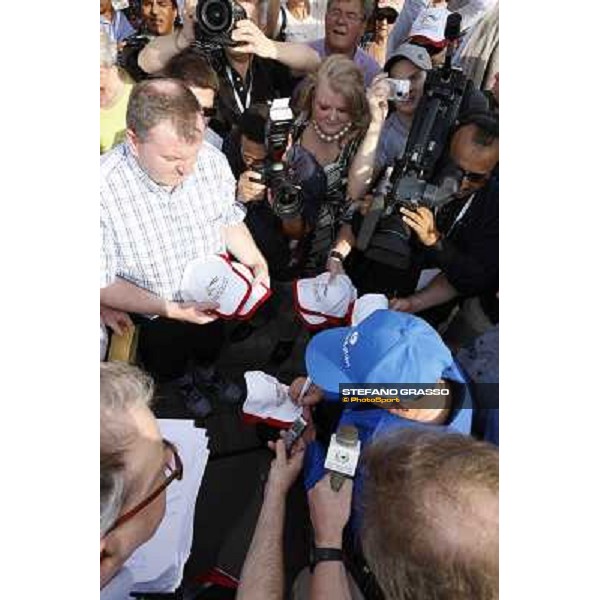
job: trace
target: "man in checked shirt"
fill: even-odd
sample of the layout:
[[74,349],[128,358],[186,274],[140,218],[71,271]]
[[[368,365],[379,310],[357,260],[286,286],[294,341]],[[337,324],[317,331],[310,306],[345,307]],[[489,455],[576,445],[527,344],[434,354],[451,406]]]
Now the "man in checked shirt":
[[138,83],[131,92],[126,119],[126,141],[101,157],[101,304],[119,310],[142,315],[138,349],[145,367],[159,381],[171,380],[182,376],[190,359],[206,363],[214,362],[221,345],[222,325],[210,311],[217,305],[183,301],[179,287],[185,267],[192,260],[228,251],[252,270],[256,281],[270,285],[267,264],[243,222],[245,210],[235,202],[235,182],[227,161],[222,153],[203,141],[204,124],[199,103],[191,92],[178,80],[156,79]]

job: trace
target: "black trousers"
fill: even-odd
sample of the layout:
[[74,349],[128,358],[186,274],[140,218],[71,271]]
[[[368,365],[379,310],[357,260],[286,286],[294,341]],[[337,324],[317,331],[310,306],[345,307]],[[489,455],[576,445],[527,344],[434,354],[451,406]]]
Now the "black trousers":
[[138,347],[139,355],[145,369],[153,376],[156,381],[163,382],[177,378],[184,375],[187,363],[191,360],[203,363],[212,363],[216,361],[222,347],[224,339],[224,325],[221,319],[205,325],[198,325],[166,318],[159,317],[152,320],[142,318],[137,322],[140,327]]

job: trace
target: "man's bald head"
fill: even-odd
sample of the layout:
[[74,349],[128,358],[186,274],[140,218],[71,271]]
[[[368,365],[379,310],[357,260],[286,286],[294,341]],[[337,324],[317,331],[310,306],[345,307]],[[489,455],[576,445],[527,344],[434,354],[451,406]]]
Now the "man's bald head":
[[498,454],[495,447],[463,435],[402,429],[373,443],[365,454],[365,485],[362,499],[364,514],[360,538],[366,559],[386,597],[391,598],[495,598],[498,593],[498,489],[499,481]]
[[180,81],[173,79],[156,79],[139,82],[135,85],[131,93],[128,105],[126,118],[127,128],[136,135],[137,139],[143,142],[147,140],[149,132],[157,125],[166,121],[170,123],[179,137],[187,143],[194,143],[200,134],[197,124],[201,111],[201,107],[192,92]]

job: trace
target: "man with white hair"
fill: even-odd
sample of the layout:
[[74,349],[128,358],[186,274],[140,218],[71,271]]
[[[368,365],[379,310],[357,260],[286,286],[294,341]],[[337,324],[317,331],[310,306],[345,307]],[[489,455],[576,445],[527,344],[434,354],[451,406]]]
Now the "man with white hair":
[[175,446],[162,438],[157,422],[149,407],[153,393],[153,382],[137,368],[121,363],[105,363],[100,365],[100,585],[103,589],[102,598],[123,597],[127,594],[119,595],[133,580],[123,565],[136,548],[151,538],[164,516],[166,504],[166,489],[170,483],[183,477],[183,467]]
[[372,0],[328,0],[325,18],[325,37],[308,44],[316,50],[322,59],[333,54],[342,54],[350,58],[360,69],[364,76],[365,85],[369,86],[375,77],[381,70],[377,61],[367,54],[359,45],[373,8]]

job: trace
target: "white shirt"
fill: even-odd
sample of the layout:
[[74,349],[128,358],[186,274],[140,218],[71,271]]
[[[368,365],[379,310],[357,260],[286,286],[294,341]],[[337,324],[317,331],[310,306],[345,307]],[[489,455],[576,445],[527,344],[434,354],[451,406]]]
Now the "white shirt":
[[244,208],[235,201],[235,181],[225,156],[209,144],[202,143],[195,169],[182,183],[171,190],[154,182],[141,168],[125,142],[101,157],[100,217],[101,231],[101,287],[108,285],[118,276],[167,300],[181,301],[180,286],[185,266],[194,258],[203,258],[226,251],[222,228],[241,223],[245,215]]
[[[313,8],[311,5],[311,12],[306,18],[301,20],[296,18],[286,7],[282,5],[282,9],[286,12],[285,42],[307,43],[325,36],[325,29],[324,20],[319,20],[313,13]],[[278,30],[280,31],[283,23],[281,11],[280,10],[278,22]]]

